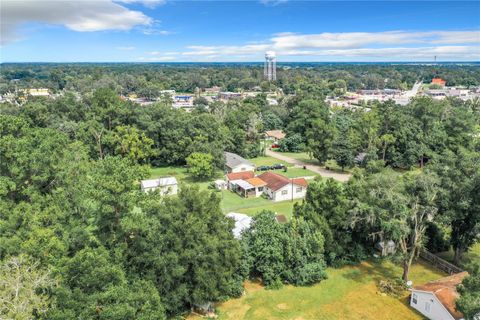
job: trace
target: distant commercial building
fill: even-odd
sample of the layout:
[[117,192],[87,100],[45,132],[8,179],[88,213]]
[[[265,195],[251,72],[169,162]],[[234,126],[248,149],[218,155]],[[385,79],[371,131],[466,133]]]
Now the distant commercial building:
[[219,98],[223,100],[238,100],[242,99],[242,95],[241,93],[233,92],[222,92],[219,94]]
[[191,108],[193,107],[193,103],[194,97],[190,95],[177,95],[173,96],[173,102],[172,107],[177,108]]
[[27,89],[27,94],[31,96],[50,96],[50,94],[49,89],[45,88],[30,88],[32,89]]

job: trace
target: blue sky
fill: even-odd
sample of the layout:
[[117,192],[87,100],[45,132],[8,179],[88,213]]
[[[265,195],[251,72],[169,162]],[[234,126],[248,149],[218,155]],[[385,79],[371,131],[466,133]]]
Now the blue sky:
[[438,61],[480,61],[480,1],[474,1],[411,1],[370,1],[278,1],[179,1],[157,0],[1,0],[2,44],[0,61],[5,62],[106,62],[129,61],[133,62],[218,61],[261,61],[266,50],[276,51],[279,61],[431,61],[436,54]]

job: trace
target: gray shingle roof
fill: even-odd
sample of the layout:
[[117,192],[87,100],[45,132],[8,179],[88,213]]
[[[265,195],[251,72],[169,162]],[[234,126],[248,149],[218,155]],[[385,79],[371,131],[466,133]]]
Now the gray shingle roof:
[[236,154],[228,152],[224,152],[225,156],[226,164],[227,167],[232,168],[236,167],[243,164],[251,166],[253,166],[255,165],[251,162]]

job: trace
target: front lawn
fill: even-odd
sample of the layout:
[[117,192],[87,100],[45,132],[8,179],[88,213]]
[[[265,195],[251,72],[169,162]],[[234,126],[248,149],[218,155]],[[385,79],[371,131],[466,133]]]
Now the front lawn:
[[[314,177],[319,175],[317,173],[307,169],[292,167],[288,167],[286,173],[285,171],[281,169],[275,170],[267,170],[284,176],[288,178],[309,177]],[[262,173],[268,171],[258,171],[255,173],[259,175]]]
[[256,167],[263,166],[271,166],[275,164],[283,164],[288,167],[293,165],[289,163],[282,162],[281,160],[272,157],[266,156],[262,156],[260,157],[259,157],[248,159],[250,162],[254,163]]
[[[217,310],[220,319],[262,319],[316,319],[320,320],[351,319],[375,320],[380,319],[424,319],[421,315],[408,306],[408,292],[401,298],[395,298],[380,293],[377,285],[379,281],[402,276],[401,268],[388,261],[381,262],[365,262],[355,266],[349,266],[338,269],[327,268],[328,279],[309,287],[284,286],[281,290],[265,290],[260,284],[249,281],[245,283],[246,293],[240,298],[227,301],[218,305]],[[429,266],[423,262],[418,262],[411,267],[411,279],[415,285],[438,279],[446,275]]]
[[303,200],[293,200],[295,201],[270,202],[269,204],[248,208],[244,208],[237,210],[237,212],[246,214],[250,216],[254,216],[263,210],[269,210],[274,212],[277,214],[282,214],[286,216],[290,220],[293,214],[293,207],[295,203],[299,203]]

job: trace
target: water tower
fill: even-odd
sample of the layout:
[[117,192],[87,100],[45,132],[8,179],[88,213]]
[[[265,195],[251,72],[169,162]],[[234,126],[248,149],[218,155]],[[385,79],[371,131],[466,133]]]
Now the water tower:
[[275,81],[276,79],[276,55],[274,51],[267,51],[265,54],[264,75],[265,79],[269,81]]

